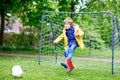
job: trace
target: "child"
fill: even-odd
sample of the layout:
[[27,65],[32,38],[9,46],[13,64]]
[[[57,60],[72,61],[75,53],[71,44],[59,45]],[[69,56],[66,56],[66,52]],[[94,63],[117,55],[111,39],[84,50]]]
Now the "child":
[[84,32],[80,29],[78,25],[73,23],[73,20],[71,18],[67,18],[63,21],[64,23],[64,27],[63,32],[53,43],[55,44],[62,40],[63,38],[64,40],[64,46],[65,50],[64,54],[65,58],[65,62],[60,64],[65,68],[68,68],[67,72],[70,73],[74,68],[74,67],[71,60],[72,60],[72,55],[74,51],[78,46],[82,49],[84,47],[84,43],[83,42],[82,37],[84,34]]

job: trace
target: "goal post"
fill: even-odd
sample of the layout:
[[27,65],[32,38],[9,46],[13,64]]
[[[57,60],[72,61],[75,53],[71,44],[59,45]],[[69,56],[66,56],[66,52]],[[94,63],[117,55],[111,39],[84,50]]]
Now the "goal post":
[[[38,61],[38,62],[40,66],[41,59],[41,55],[50,56],[54,56],[54,60],[56,64],[57,62],[57,55],[63,55],[64,50],[63,45],[63,41],[60,42],[56,45],[53,44],[53,42],[62,32],[64,26],[63,24],[63,20],[67,17],[71,17],[71,14],[74,22],[79,25],[81,29],[85,32],[85,34],[83,38],[85,45],[85,49],[80,51],[78,50],[75,51],[75,55],[77,53],[81,53],[81,55],[86,56],[86,55],[90,56],[94,54],[93,53],[102,55],[101,54],[100,51],[102,51],[104,53],[111,53],[111,59],[112,65],[111,69],[112,75],[114,72],[114,61],[115,45],[116,47],[115,41],[116,43],[115,38],[119,39],[118,27],[117,23],[118,24],[117,20],[113,14],[112,12],[53,12],[47,11],[49,12],[44,12],[42,15],[42,19],[40,31],[40,45]],[[118,36],[115,35],[117,34]],[[118,41],[117,43],[119,43]]]

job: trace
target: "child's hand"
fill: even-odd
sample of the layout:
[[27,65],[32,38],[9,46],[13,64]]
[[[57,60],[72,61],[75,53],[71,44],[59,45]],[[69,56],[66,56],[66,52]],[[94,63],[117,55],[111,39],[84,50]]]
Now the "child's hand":
[[56,44],[55,40],[54,42],[53,40],[53,44]]
[[74,36],[79,36],[79,33],[74,33]]

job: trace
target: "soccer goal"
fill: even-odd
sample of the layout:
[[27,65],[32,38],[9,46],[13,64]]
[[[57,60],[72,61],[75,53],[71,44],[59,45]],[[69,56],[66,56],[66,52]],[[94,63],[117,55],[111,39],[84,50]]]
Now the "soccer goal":
[[58,57],[63,56],[64,50],[63,45],[63,41],[59,42],[58,44],[54,45],[53,42],[62,32],[63,28],[64,28],[63,21],[66,17],[70,17],[73,19],[74,23],[78,24],[79,26],[84,32],[85,33],[83,37],[84,42],[85,46],[85,48],[81,50],[82,49],[77,48],[74,53],[74,56],[81,57],[87,57],[94,58],[92,57],[99,58],[109,58],[111,63],[112,72],[113,75],[114,71],[114,59],[116,55],[117,60],[120,56],[120,48],[119,50],[120,44],[120,32],[119,20],[112,14],[114,13],[108,12],[44,12],[42,15],[42,19],[40,31],[40,45],[38,63],[40,64],[46,60],[42,60],[42,57],[48,57],[46,58],[53,57],[53,62],[57,63]]

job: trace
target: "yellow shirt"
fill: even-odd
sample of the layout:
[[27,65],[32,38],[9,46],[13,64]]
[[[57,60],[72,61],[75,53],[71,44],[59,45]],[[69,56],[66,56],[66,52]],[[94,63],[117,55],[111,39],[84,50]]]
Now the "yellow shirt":
[[[84,33],[79,27],[77,24],[73,24],[75,30],[74,33],[79,33],[79,36],[75,36],[75,38],[80,48],[83,49],[84,47],[83,39],[82,38],[84,34]],[[63,32],[55,41],[57,43],[63,39],[64,39],[64,48],[66,49],[68,42],[67,36],[66,35],[66,31],[64,27]]]

